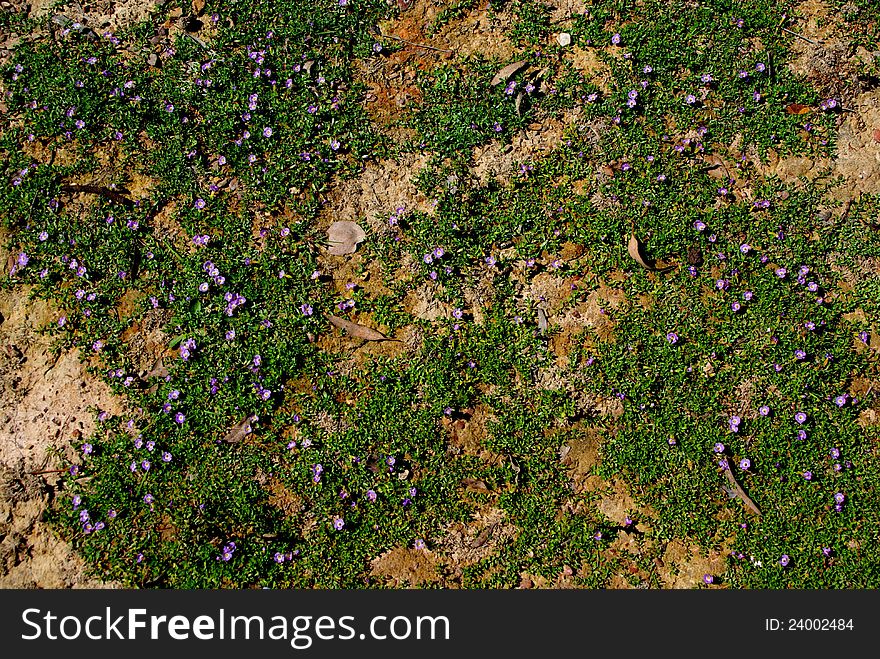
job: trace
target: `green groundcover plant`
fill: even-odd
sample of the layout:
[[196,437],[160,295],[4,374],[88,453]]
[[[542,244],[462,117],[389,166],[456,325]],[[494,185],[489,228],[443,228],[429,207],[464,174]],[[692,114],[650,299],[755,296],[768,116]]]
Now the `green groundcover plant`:
[[[139,587],[365,587],[385,584],[371,572],[371,560],[396,547],[442,557],[449,528],[491,508],[512,528],[484,555],[455,569],[440,559],[428,584],[510,588],[527,573],[553,581],[568,566],[573,586],[604,587],[623,570],[633,585],[660,586],[654,563],[666,541],[682,537],[726,556],[726,568],[705,581],[733,588],[839,588],[880,586],[877,432],[864,422],[877,376],[878,243],[876,196],[866,195],[844,205],[829,193],[845,183],[828,174],[790,182],[761,172],[769,155],[832,158],[844,101],[796,76],[787,65],[794,37],[782,30],[793,9],[774,2],[596,2],[564,24],[574,46],[592,50],[607,72],[605,85],[582,74],[566,57],[548,8],[531,0],[491,4],[512,19],[508,35],[525,65],[499,84],[491,82],[507,61],[453,57],[421,70],[419,102],[400,118],[411,139],[394,140],[368,117],[358,67],[406,47],[374,29],[400,11],[383,0],[322,0],[306,3],[222,0],[207,3],[198,32],[176,30],[158,49],[151,40],[169,10],[123,32],[98,34],[46,17],[41,26],[53,36],[20,45],[2,75],[8,115],[1,139],[0,209],[14,257],[2,283],[56,302],[62,312],[47,330],[61,349],[77,347],[85,361],[129,406],[122,417],[97,409],[98,430],[79,444],[51,521],[104,578]],[[427,166],[411,175],[433,210],[394,208],[371,219],[359,262],[380,264],[384,293],[353,280],[339,287],[323,263],[322,201],[334,182],[357,175],[367,161],[427,153]],[[531,123],[576,116],[549,155],[523,157],[508,180],[470,176],[472,149],[495,142],[511,144]],[[560,450],[593,435],[603,438],[595,477],[626,482],[636,502],[621,525],[598,512],[598,493],[575,485]],[[318,340],[339,335],[328,315],[375,325],[389,337],[408,327],[422,338],[414,349],[353,359],[352,345]],[[487,417],[479,451],[452,450],[449,428],[474,419],[478,409]],[[403,302],[408,292],[427,287],[447,312],[433,321],[418,317]],[[596,299],[610,331],[560,322]],[[161,360],[144,365],[137,338],[158,327],[166,339]],[[558,284],[558,300],[537,300],[524,292],[547,279]],[[474,9],[466,1],[440,15],[431,33]],[[127,188],[136,179],[153,181],[147,198],[135,199]],[[621,555],[617,536],[635,538],[640,553]]]

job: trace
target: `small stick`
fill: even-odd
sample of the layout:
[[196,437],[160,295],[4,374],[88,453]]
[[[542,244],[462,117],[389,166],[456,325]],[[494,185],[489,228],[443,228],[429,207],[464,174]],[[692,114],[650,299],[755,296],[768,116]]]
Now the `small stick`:
[[813,45],[822,45],[822,43],[810,39],[804,36],[794,32],[784,27],[780,28],[785,32],[786,32],[807,42]]
[[50,470],[46,470],[27,472],[31,475],[38,475],[54,473],[60,473],[68,471],[68,469],[52,469]]

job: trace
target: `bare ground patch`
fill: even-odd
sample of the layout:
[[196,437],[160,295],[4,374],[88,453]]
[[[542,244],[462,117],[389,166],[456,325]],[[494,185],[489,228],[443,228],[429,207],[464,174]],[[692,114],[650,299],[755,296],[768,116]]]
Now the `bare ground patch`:
[[44,325],[57,322],[60,312],[48,303],[28,299],[27,289],[22,287],[0,293],[0,493],[0,587],[90,587],[104,585],[85,576],[85,566],[68,545],[57,538],[43,522],[43,514],[62,485],[57,473],[34,475],[29,473],[55,469],[57,456],[68,462],[75,461],[74,440],[91,434],[95,428],[92,409],[97,408],[117,414],[124,410],[108,387],[88,374],[76,351],[61,352],[57,357],[50,352],[51,338],[36,332]]

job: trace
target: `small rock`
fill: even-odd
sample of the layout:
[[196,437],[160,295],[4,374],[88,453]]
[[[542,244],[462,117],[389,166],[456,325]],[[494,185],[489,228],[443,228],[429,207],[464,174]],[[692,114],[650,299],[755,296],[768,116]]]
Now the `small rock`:
[[568,47],[571,43],[571,35],[568,33],[562,32],[564,33],[559,33],[557,37],[557,41],[561,47]]
[[159,60],[158,55],[154,53],[153,53],[148,56],[147,61],[148,65],[152,67],[154,67],[158,66]]

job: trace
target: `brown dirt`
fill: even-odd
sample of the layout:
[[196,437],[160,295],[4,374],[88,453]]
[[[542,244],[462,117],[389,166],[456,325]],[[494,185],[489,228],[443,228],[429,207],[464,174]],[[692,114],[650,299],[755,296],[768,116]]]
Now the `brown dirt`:
[[664,587],[675,589],[687,589],[694,588],[703,583],[703,578],[706,573],[715,576],[722,574],[725,570],[725,557],[722,553],[716,552],[703,553],[696,543],[691,543],[676,539],[667,545],[662,556],[661,563],[658,567],[661,580]]
[[415,587],[439,581],[441,576],[438,572],[438,564],[434,555],[426,550],[402,547],[398,547],[382,554],[372,561],[371,575],[394,587]]
[[[389,159],[367,163],[363,172],[355,178],[335,181],[324,203],[318,225],[320,230],[325,230],[333,221],[344,220],[366,223],[361,226],[367,230],[369,242],[371,232],[379,233],[388,230],[388,216],[398,208],[431,212],[432,208],[426,197],[418,192],[411,179],[427,164],[428,155],[407,154],[397,159]],[[347,257],[332,257],[339,260]]]
[[86,576],[84,565],[68,545],[57,538],[42,520],[44,511],[64,485],[58,474],[33,475],[29,473],[58,467],[56,454],[69,464],[77,459],[72,441],[90,435],[95,429],[92,407],[118,414],[124,410],[108,387],[87,373],[77,351],[61,352],[56,359],[50,351],[51,337],[37,334],[38,329],[57,320],[61,313],[49,303],[28,299],[28,289],[21,287],[0,293],[0,539],[0,587],[34,587],[38,588],[93,587],[104,585]]
[[480,457],[492,462],[493,455],[483,447],[483,439],[489,435],[487,425],[493,418],[491,410],[484,405],[480,404],[473,408],[468,408],[463,410],[453,418],[443,417],[441,424],[448,433],[450,450],[454,454],[461,454]]
[[472,521],[466,524],[456,523],[449,525],[442,536],[431,545],[439,561],[443,564],[449,580],[455,581],[461,577],[461,568],[473,565],[493,555],[502,544],[510,541],[516,537],[518,530],[515,526],[505,521],[505,513],[499,508],[487,507],[477,512]]
[[545,121],[531,124],[527,130],[514,135],[510,144],[503,144],[495,140],[483,146],[475,147],[472,158],[471,172],[483,186],[492,178],[503,184],[509,183],[511,175],[517,173],[516,165],[527,165],[549,155],[551,151],[560,145],[565,128],[574,122],[574,113],[568,113],[564,120],[549,119]]
[[80,22],[96,31],[102,28],[120,29],[135,24],[144,20],[161,4],[160,0],[98,0],[84,7],[76,2],[65,3],[58,7],[54,6],[57,0],[31,0],[29,17],[34,18],[39,18],[48,14],[60,13]]

